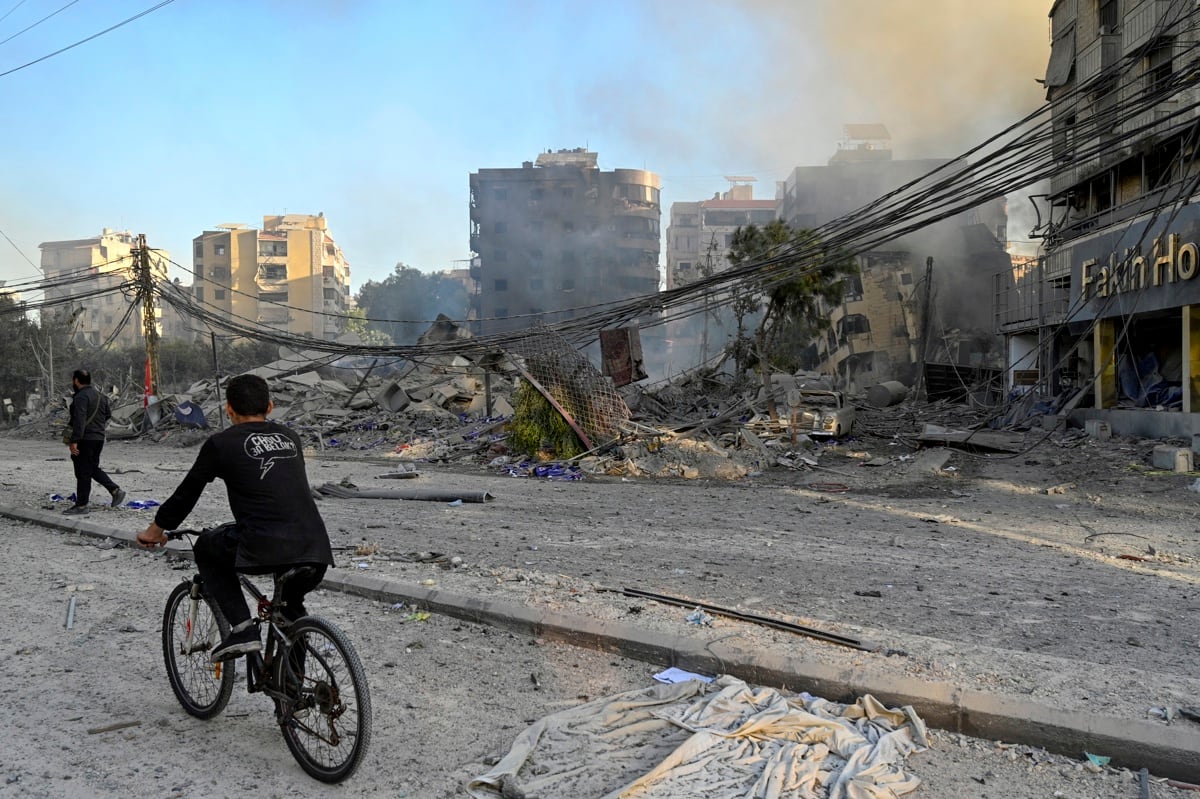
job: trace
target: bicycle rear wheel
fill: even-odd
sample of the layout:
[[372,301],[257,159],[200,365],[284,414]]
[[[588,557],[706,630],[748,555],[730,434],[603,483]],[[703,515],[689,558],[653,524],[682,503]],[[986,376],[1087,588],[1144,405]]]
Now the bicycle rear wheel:
[[288,748],[301,766],[310,776],[329,784],[347,779],[359,765],[368,748],[371,735],[372,709],[365,671],[352,645],[338,628],[318,617],[306,616],[293,623],[285,632],[289,643],[282,645],[277,657],[277,685],[283,687],[291,701],[280,717],[281,730]]
[[169,596],[163,618],[162,637],[164,659],[171,686],[178,700],[187,713],[198,718],[207,719],[219,714],[229,701],[234,686],[235,672],[233,662],[213,664],[209,661],[210,652],[229,634],[229,625],[209,599],[201,595],[195,603],[195,612],[193,616],[192,585],[190,581],[179,584]]

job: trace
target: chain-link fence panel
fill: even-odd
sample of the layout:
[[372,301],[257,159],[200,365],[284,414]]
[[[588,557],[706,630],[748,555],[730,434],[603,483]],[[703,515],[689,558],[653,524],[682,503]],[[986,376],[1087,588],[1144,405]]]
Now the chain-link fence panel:
[[598,446],[618,435],[621,424],[630,421],[630,410],[610,379],[602,375],[599,370],[564,337],[548,327],[539,326],[530,329],[528,334],[511,343],[507,348],[512,355],[520,358],[523,367],[544,392],[548,393],[585,435],[589,446]]

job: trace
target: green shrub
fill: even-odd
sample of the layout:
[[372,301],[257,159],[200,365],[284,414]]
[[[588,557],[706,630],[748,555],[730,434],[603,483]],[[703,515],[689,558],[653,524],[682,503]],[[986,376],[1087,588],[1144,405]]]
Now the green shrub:
[[[509,423],[508,443],[513,450],[544,460],[567,459],[583,453],[585,448],[578,436],[565,419],[538,390],[526,381],[522,381],[516,392],[513,417]],[[552,389],[555,400],[570,411],[562,396]]]

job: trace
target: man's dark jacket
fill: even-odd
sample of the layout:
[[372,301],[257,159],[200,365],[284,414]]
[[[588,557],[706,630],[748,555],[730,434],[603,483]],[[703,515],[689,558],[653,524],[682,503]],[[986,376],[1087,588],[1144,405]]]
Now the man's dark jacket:
[[93,385],[85,385],[75,391],[70,408],[70,418],[71,430],[70,443],[76,443],[82,440],[93,441],[103,441],[105,437],[105,429],[111,415],[107,398],[103,397]]

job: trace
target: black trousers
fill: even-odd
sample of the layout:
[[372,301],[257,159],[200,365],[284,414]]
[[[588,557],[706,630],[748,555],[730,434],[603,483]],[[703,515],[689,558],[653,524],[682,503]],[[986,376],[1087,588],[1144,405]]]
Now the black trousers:
[[[238,545],[238,533],[235,525],[227,524],[206,531],[194,541],[193,551],[198,571],[202,579],[205,593],[216,603],[230,626],[234,627],[250,619],[251,614],[235,568]],[[311,579],[292,578],[284,586],[281,598],[286,616],[294,620],[307,613],[303,604],[304,596],[319,585],[327,568],[324,564],[290,564],[284,567],[264,567],[253,570],[242,570],[252,574],[277,574],[299,565],[310,565],[317,571]]]
[[78,455],[71,455],[76,483],[76,497],[75,504],[82,506],[87,505],[89,501],[92,481],[94,480],[111,492],[115,491],[119,486],[104,472],[100,465],[100,457],[104,444],[104,440],[83,440],[78,442]]

